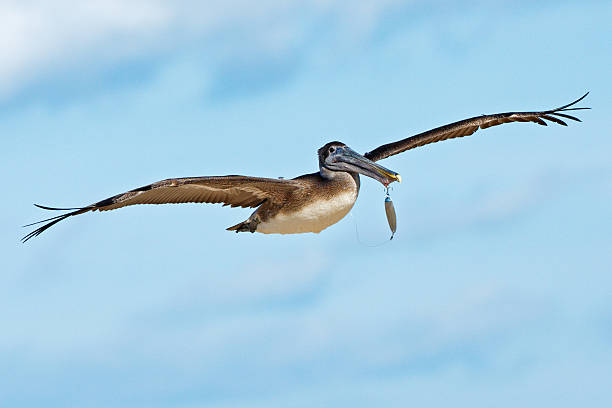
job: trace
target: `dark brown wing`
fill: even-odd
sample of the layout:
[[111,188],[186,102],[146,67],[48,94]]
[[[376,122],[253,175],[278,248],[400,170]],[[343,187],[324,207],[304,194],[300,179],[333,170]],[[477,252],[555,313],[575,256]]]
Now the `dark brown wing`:
[[221,203],[235,207],[257,207],[266,200],[279,201],[288,194],[299,188],[299,183],[293,180],[260,178],[243,176],[221,176],[215,177],[178,178],[165,180],[122,193],[82,208],[57,208],[35,205],[40,208],[50,210],[74,210],[68,213],[26,225],[29,226],[48,221],[49,222],[21,238],[24,242],[36,236],[63,219],[90,211],[105,211],[138,204],[196,203]]
[[577,110],[590,109],[590,108],[571,108],[588,95],[588,91],[585,95],[573,102],[558,108],[546,111],[532,112],[511,112],[489,115],[484,115],[467,119],[433,129],[422,133],[396,142],[383,145],[363,155],[373,161],[381,160],[390,156],[398,154],[410,149],[444,140],[471,135],[479,129],[484,129],[489,127],[512,122],[532,122],[546,126],[546,120],[565,126],[568,125],[561,118],[569,119],[580,122],[580,119],[562,112]]

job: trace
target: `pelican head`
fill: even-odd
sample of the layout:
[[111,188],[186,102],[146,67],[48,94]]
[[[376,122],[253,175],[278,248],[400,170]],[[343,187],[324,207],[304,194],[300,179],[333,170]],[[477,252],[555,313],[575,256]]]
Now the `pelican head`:
[[335,141],[326,144],[318,150],[319,162],[320,169],[323,174],[324,170],[335,172],[340,172],[359,173],[372,178],[387,186],[394,181],[402,182],[399,174],[382,166],[379,165],[354,151],[343,143]]

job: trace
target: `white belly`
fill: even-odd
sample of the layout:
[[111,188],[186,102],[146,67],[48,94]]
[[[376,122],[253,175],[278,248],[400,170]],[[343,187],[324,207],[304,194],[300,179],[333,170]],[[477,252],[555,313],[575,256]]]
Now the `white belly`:
[[356,200],[356,196],[355,192],[347,192],[334,197],[332,200],[326,200],[316,201],[311,204],[304,207],[297,212],[289,213],[280,212],[273,218],[265,222],[258,224],[256,231],[267,234],[272,233],[288,234],[312,232],[317,233],[341,220],[352,208]]

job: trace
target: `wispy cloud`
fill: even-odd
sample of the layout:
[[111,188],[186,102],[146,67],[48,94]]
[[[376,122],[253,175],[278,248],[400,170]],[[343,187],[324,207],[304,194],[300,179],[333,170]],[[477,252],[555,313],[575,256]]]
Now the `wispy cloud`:
[[142,43],[152,39],[151,32],[155,33],[167,26],[171,20],[171,12],[160,3],[139,1],[126,3],[112,0],[105,1],[78,3],[63,1],[50,3],[42,1],[24,2],[13,1],[3,2],[0,6],[0,36],[3,40],[0,44],[0,58],[3,62],[0,68],[0,95],[7,96],[41,75],[64,69],[72,65],[86,65],[89,59],[94,58],[100,61],[107,57],[115,58],[141,47]]
[[[383,12],[396,2],[392,0],[380,1],[364,0],[348,4],[337,0],[299,1],[284,1],[272,0],[253,2],[239,0],[200,2],[189,1],[141,0],[126,2],[116,0],[80,2],[61,0],[53,3],[42,1],[21,2],[10,1],[0,4],[0,78],[0,99],[7,99],[29,85],[47,77],[67,72],[101,72],[121,62],[145,60],[151,56],[192,48],[205,49],[205,59],[213,71],[219,72],[220,83],[215,92],[219,92],[228,87],[225,77],[238,69],[231,67],[233,61],[243,61],[255,71],[280,60],[280,68],[273,73],[289,73],[294,69],[284,56],[303,44],[306,39],[321,28],[342,33],[340,37],[349,37],[369,32]],[[252,75],[259,81],[259,75],[236,72],[239,78]],[[271,63],[261,63],[261,59],[269,59]]]
[[[196,55],[203,75],[212,79],[210,93],[215,97],[231,96],[241,92],[260,91],[269,85],[282,84],[298,74],[305,64],[316,64],[334,58],[346,51],[364,46],[364,40],[381,34],[379,28],[384,26],[386,31],[395,27],[392,16],[401,15],[404,26],[408,16],[421,16],[437,9],[442,16],[452,10],[453,4],[443,0],[431,2],[420,0],[363,0],[348,2],[337,0],[266,0],[255,2],[243,0],[195,2],[162,0],[108,1],[94,0],[83,3],[66,0],[47,2],[40,0],[25,2],[11,0],[0,3],[0,102],[10,100],[24,92],[36,93],[58,80],[69,96],[72,81],[78,81],[80,92],[102,88],[94,84],[113,82],[125,68],[128,72],[147,73],[154,67],[168,60],[168,55]],[[453,43],[449,51],[458,49]]]

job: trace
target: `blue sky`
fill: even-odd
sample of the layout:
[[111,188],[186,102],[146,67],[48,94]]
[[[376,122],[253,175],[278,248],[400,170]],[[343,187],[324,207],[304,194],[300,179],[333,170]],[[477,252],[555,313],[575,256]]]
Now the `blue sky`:
[[[5,209],[0,216],[3,270],[0,276],[0,375],[0,406],[178,407],[449,406],[609,406],[612,369],[612,138],[610,134],[612,7],[605,1],[517,2],[334,1],[108,2],[4,2],[0,12],[0,133],[4,142],[0,161],[5,183]],[[80,206],[167,177],[234,174],[292,177],[317,170],[316,150],[327,141],[339,139],[361,153],[436,126],[483,113],[553,108],[571,101],[589,90],[581,122],[566,127],[512,124],[481,131],[471,137],[427,146],[385,160],[383,165],[402,174],[404,182],[391,191],[399,218],[395,240],[372,248],[388,239],[381,185],[363,178],[361,194],[352,214],[320,234],[285,236],[228,233],[223,229],[247,218],[251,211],[209,205],[137,206],[102,214],[88,214],[63,222],[23,246],[21,225],[48,216],[30,204]]]

